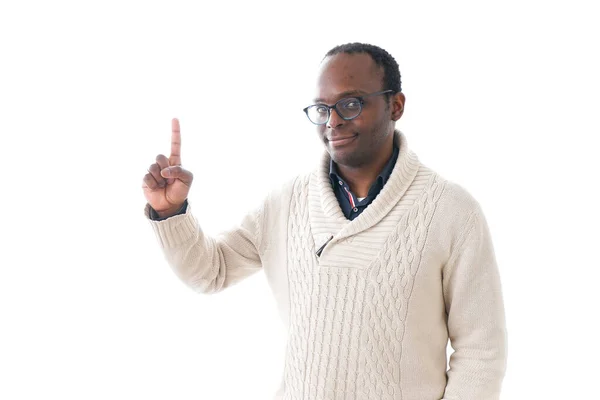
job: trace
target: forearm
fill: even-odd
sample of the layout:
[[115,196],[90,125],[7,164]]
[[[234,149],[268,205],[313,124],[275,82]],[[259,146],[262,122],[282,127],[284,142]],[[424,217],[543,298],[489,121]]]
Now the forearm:
[[[198,292],[207,293],[214,293],[220,291],[257,271],[261,268],[260,258],[258,252],[258,217],[254,214],[247,215],[240,226],[235,229],[222,233],[215,237],[206,236],[192,214],[188,203],[185,213],[160,221],[151,221],[154,230],[165,257],[174,272],[184,283]],[[147,205],[146,216],[150,215]]]

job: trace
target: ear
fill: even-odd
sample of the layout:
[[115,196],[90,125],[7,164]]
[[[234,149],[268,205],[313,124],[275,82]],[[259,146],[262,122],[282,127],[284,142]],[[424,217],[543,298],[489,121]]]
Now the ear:
[[405,102],[405,97],[402,92],[398,92],[390,98],[391,106],[391,120],[395,121],[399,120],[403,114]]

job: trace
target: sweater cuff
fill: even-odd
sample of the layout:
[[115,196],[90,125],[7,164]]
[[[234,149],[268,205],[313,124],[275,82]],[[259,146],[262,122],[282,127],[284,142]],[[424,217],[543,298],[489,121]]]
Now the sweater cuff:
[[172,215],[168,217],[163,217],[161,218],[155,210],[150,206],[149,219],[156,221],[161,221],[171,217],[185,213],[187,207],[188,201],[189,200],[185,199],[183,205]]
[[147,203],[144,210],[146,216],[154,231],[161,248],[170,248],[179,246],[197,237],[199,233],[200,228],[196,220],[191,213],[191,207],[187,199],[182,209],[183,213],[177,214],[168,218],[154,221],[152,212],[154,212],[151,206]]

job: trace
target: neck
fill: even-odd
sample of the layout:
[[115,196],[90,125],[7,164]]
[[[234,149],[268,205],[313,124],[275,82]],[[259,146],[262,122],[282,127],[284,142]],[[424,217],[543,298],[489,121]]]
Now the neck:
[[357,168],[354,168],[342,165],[337,165],[339,173],[348,184],[352,192],[358,197],[367,197],[370,188],[389,160],[393,152],[393,143],[394,137],[393,133],[382,147],[377,155],[370,164],[367,164]]

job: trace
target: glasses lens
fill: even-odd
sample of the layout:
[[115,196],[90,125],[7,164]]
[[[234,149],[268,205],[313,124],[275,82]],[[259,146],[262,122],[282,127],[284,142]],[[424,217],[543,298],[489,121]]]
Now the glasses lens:
[[355,98],[347,98],[341,100],[337,103],[336,107],[341,116],[346,119],[351,119],[356,117],[360,114],[362,107],[359,99]]
[[307,115],[311,122],[315,124],[323,124],[327,121],[328,117],[328,108],[322,105],[312,105],[312,106],[308,107],[307,111]]

